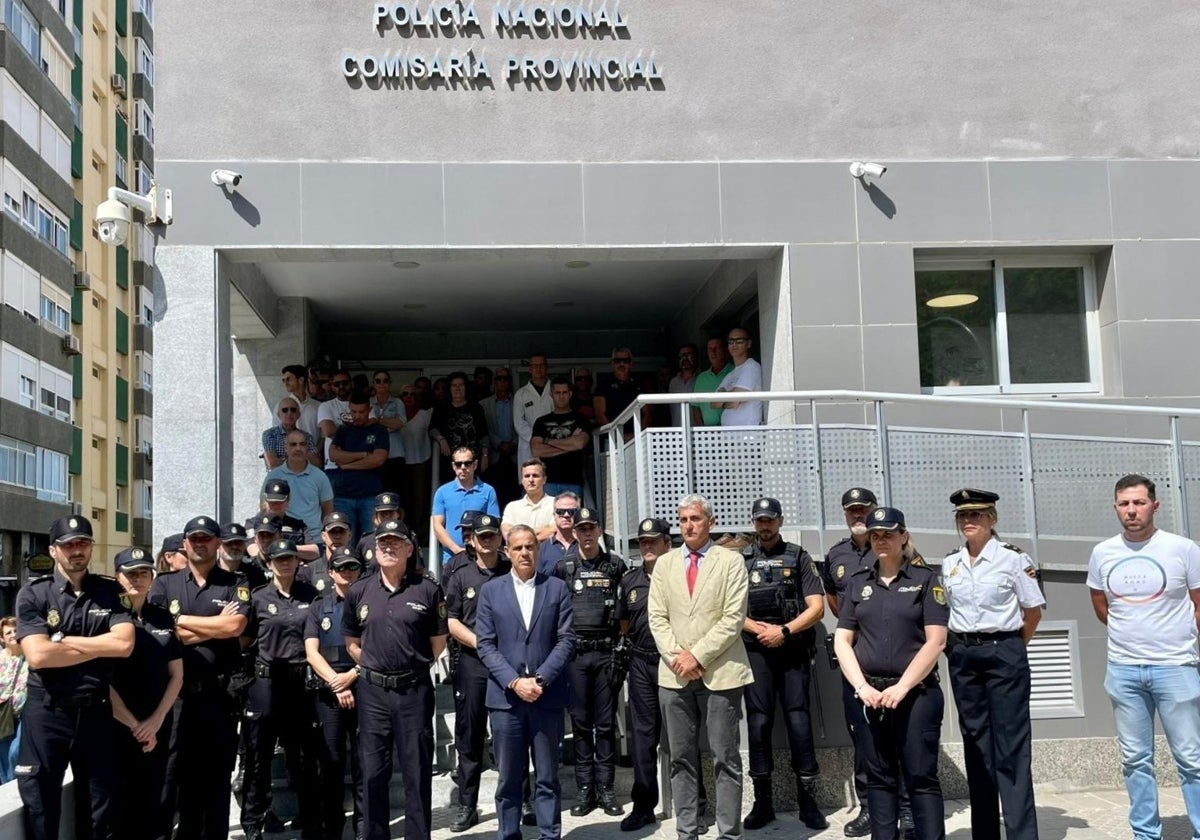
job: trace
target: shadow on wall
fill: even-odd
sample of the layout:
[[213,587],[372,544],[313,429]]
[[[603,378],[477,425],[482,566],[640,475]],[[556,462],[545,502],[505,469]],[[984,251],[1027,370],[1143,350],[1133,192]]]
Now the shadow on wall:
[[223,194],[239,217],[252,227],[258,227],[261,222],[261,215],[257,207],[240,193],[235,190],[230,190],[227,186],[222,184],[221,187]]
[[862,182],[861,186],[867,193],[874,206],[888,218],[891,219],[895,217],[897,210],[896,206],[893,200],[876,185],[872,183]]

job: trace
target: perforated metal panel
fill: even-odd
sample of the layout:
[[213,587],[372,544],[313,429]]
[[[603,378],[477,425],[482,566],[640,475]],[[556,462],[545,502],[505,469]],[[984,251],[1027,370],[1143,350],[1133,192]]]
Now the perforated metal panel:
[[1003,519],[1002,532],[1006,535],[1027,536],[1029,531],[1025,513],[1022,436],[1005,433],[931,431],[908,429],[890,429],[888,433],[891,489],[890,504],[904,512],[910,530],[954,532],[953,510],[948,496],[957,489],[971,487],[989,490],[1000,495]]
[[698,429],[693,432],[695,489],[711,501],[720,522],[726,525],[740,525],[748,522],[754,500],[763,496],[778,498],[790,526],[811,528],[815,526],[817,501],[815,450],[811,427],[781,426],[752,429]]
[[1141,473],[1154,479],[1158,488],[1157,496],[1162,503],[1155,524],[1166,530],[1174,530],[1178,520],[1171,485],[1171,448],[1169,443],[1126,441],[1103,438],[1075,439],[1054,438],[1040,435],[1033,439],[1033,458],[1039,533],[1044,536],[1079,537],[1095,537],[1114,534],[1120,529],[1112,505],[1114,484],[1118,478],[1129,473]]
[[1200,534],[1200,444],[1184,444],[1183,449],[1183,455],[1187,501],[1189,517],[1189,526],[1192,534]]
[[644,492],[649,503],[649,511],[645,514],[663,518],[674,526],[678,519],[677,508],[678,501],[689,492],[685,469],[684,434],[682,429],[664,429],[657,428],[646,430],[645,435],[650,464],[652,468],[649,475],[643,477]]
[[874,426],[858,426],[832,427],[822,426],[820,431],[821,437],[821,466],[826,526],[836,530],[844,520],[840,497],[851,487],[862,487],[870,489],[878,495],[881,488],[881,475],[878,440]]

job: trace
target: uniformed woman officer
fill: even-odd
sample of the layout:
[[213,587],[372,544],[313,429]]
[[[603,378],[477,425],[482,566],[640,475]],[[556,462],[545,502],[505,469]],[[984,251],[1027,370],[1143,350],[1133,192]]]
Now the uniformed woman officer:
[[120,551],[114,559],[116,578],[123,590],[123,603],[127,603],[134,616],[135,636],[134,649],[128,658],[117,659],[109,694],[117,727],[116,740],[117,791],[114,805],[113,836],[133,840],[165,840],[172,835],[174,803],[167,801],[167,792],[174,786],[167,780],[168,760],[174,747],[171,737],[175,703],[183,684],[183,648],[174,631],[174,620],[169,611],[146,600],[154,579],[155,561],[151,554],[136,547]]
[[296,545],[289,540],[276,540],[267,551],[272,580],[252,593],[249,620],[243,640],[257,639],[256,679],[249,689],[243,722],[246,744],[245,780],[240,820],[247,840],[260,840],[270,799],[271,766],[276,738],[283,744],[289,765],[289,776],[297,787],[301,823],[305,826],[304,837],[320,836],[312,827],[320,825],[320,800],[316,773],[317,739],[315,714],[311,702],[306,702],[306,660],[304,630],[309,611],[318,594],[314,586],[295,580],[299,563]]
[[902,771],[910,798],[917,836],[925,840],[942,840],[945,836],[943,797],[937,772],[944,699],[936,677],[937,660],[945,646],[948,612],[945,595],[934,572],[903,558],[909,538],[901,510],[882,507],[871,512],[867,525],[876,562],[854,573],[843,597],[834,646],[842,671],[861,703],[866,725],[856,727],[856,739],[865,759],[871,827],[873,840],[894,840],[898,813],[898,777]]
[[971,806],[972,837],[978,840],[1000,840],[1000,802],[1008,840],[1035,840],[1038,836],[1031,771],[1030,672],[1025,647],[1038,625],[1045,601],[1037,584],[1037,570],[1031,558],[1013,546],[1001,543],[995,532],[997,493],[964,488],[951,495],[957,527],[966,544],[943,560],[942,577],[950,610],[949,672],[961,726]]
[[[361,836],[362,780],[357,754],[358,720],[353,688],[357,675],[354,662],[347,651],[341,628],[344,600],[352,584],[359,579],[363,566],[359,555],[349,547],[335,548],[327,560],[329,577],[332,583],[309,609],[304,634],[304,643],[307,661],[321,684],[315,695],[315,711],[322,729],[323,747],[319,754],[322,806],[326,838],[341,838],[345,822],[344,797],[344,777],[347,758],[349,754],[354,794],[354,836]],[[347,751],[347,738],[352,748]]]

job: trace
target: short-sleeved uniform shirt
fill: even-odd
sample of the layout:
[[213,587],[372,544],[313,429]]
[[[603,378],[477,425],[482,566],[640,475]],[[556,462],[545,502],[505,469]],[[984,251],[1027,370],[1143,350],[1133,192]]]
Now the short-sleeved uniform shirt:
[[[770,549],[762,549],[755,545],[755,557],[746,561],[748,578],[752,589],[772,585],[782,585],[790,583],[794,586],[798,612],[804,612],[806,599],[810,595],[823,596],[823,586],[814,562],[806,550],[798,546],[795,560],[788,556],[789,543],[781,539]],[[792,645],[813,645],[815,641],[815,628],[811,627],[801,632],[793,634],[785,640],[784,649]],[[761,648],[756,636],[743,631],[743,641],[747,646]],[[775,623],[774,619],[762,618],[748,613],[748,617]]]
[[[590,421],[574,410],[563,413],[548,413],[538,418],[533,425],[531,438],[540,438],[546,441],[558,441],[565,440],[575,434],[577,429],[587,431],[591,425]],[[583,475],[585,449],[561,454],[545,459],[547,481],[553,483],[583,484]],[[616,416],[609,402],[608,412],[610,417]]]
[[[113,578],[89,573],[85,574],[78,593],[56,566],[52,574],[33,580],[20,589],[16,598],[17,640],[40,634],[50,637],[59,632],[66,636],[94,637],[105,634],[115,627],[133,620],[131,614],[121,600],[121,587]],[[115,658],[101,657],[80,664],[65,667],[29,669],[28,686],[30,690],[42,690],[59,700],[106,696],[111,683],[115,664]]]
[[628,628],[626,636],[634,651],[645,656],[658,656],[657,648],[649,627],[647,608],[651,576],[642,565],[627,573],[621,580],[621,597],[617,609],[618,621],[628,621]]
[[443,566],[441,572],[441,584],[448,594],[448,589],[449,583],[454,575],[461,569],[467,566],[475,563],[472,551],[469,547],[455,554]]
[[250,558],[246,557],[240,563],[238,569],[232,572],[236,576],[244,581],[249,587],[251,592],[255,589],[267,583],[268,577],[264,569],[253,562]]
[[[185,615],[204,617],[219,616],[227,604],[234,603],[238,605],[237,615],[248,617],[250,608],[250,589],[244,578],[215,565],[208,573],[203,587],[199,585],[190,568],[159,574],[155,580],[148,598],[149,602],[165,609],[174,617]],[[224,639],[211,639],[185,646],[183,656],[186,682],[208,681],[231,673],[238,667],[240,659],[240,645],[237,637]]]
[[1089,559],[1087,584],[1089,588],[1104,592],[1108,602],[1108,661],[1119,664],[1197,665],[1197,630],[1194,606],[1188,591],[1200,588],[1200,550],[1194,542],[1179,535],[1159,530],[1147,541],[1131,544],[1120,534],[1097,545]]
[[950,611],[948,630],[959,633],[990,633],[1020,630],[1023,624],[1023,609],[1044,606],[1045,600],[1037,584],[1037,569],[1032,559],[1015,547],[1001,543],[994,536],[982,550],[974,566],[970,562],[968,550],[965,546],[945,557],[942,563],[941,578]]
[[248,624],[244,636],[257,640],[259,661],[265,663],[283,663],[300,664],[306,661],[304,642],[305,625],[313,602],[319,597],[316,588],[310,584],[295,580],[287,596],[273,583],[255,590],[252,594]]
[[361,639],[360,665],[368,669],[385,672],[427,669],[433,663],[432,638],[447,635],[445,599],[441,587],[430,578],[409,571],[394,591],[388,589],[383,573],[360,579],[351,587],[345,602],[342,625],[344,636]]
[[[461,521],[463,512],[467,510],[479,510],[500,519],[500,512],[496,492],[492,486],[477,479],[470,488],[463,487],[459,481],[455,479],[439,487],[435,493],[432,514],[444,516],[444,526],[449,533]],[[442,561],[448,560],[451,556],[450,551],[442,546]]]
[[342,628],[345,600],[332,588],[314,601],[308,611],[304,631],[304,639],[318,639],[320,652],[335,672],[343,673],[353,669],[355,665],[346,648]]
[[854,652],[864,675],[871,677],[900,677],[926,641],[925,625],[947,625],[949,614],[945,594],[934,571],[925,566],[914,566],[905,561],[894,581],[885,586],[878,578],[877,564],[860,570],[853,575],[841,603],[838,628],[855,631]]
[[835,596],[840,608],[840,602],[853,574],[863,568],[874,565],[876,559],[868,543],[860,548],[851,537],[846,537],[833,546],[827,554],[823,572],[825,593]]
[[316,589],[318,596],[323,597],[334,588],[327,557],[321,557],[304,565],[297,570],[296,581],[312,585]]
[[[335,496],[341,498],[363,498],[376,496],[383,491],[382,467],[372,469],[335,469],[327,472]],[[373,422],[365,427],[347,424],[337,427],[331,443],[348,452],[369,453],[380,449],[389,450],[389,433],[383,426]]]
[[147,601],[140,615],[134,614],[135,640],[134,648],[129,657],[117,660],[112,685],[135,718],[143,721],[154,712],[166,691],[170,679],[169,664],[183,657],[183,645],[175,635],[173,617],[165,610]]
[[[445,587],[446,605],[448,617],[458,620],[474,631],[479,593],[485,583],[511,571],[511,562],[502,553],[493,569],[481,568],[478,562],[471,562],[458,568],[448,580]],[[477,651],[464,646],[461,651],[465,654],[477,656]]]

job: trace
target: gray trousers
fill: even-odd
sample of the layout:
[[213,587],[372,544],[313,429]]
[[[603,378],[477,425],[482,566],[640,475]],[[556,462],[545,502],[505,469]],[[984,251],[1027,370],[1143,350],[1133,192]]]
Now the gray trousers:
[[719,840],[741,840],[743,833],[741,814],[742,805],[743,771],[740,750],[740,722],[742,714],[743,688],[712,692],[704,686],[702,680],[694,680],[682,689],[660,688],[659,694],[671,758],[670,775],[679,840],[696,840],[699,834],[697,807],[701,772],[699,742],[701,726],[706,726],[716,780],[716,822]]

